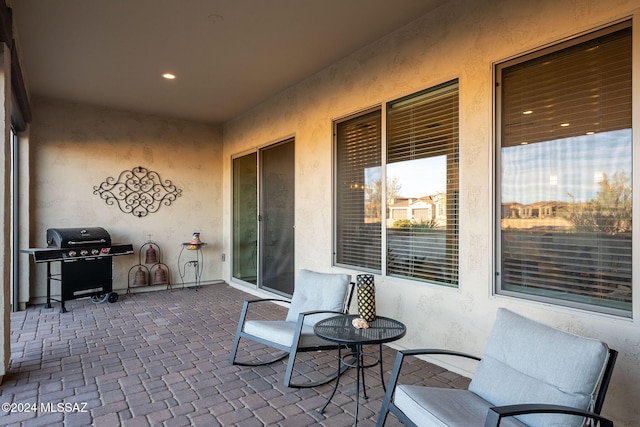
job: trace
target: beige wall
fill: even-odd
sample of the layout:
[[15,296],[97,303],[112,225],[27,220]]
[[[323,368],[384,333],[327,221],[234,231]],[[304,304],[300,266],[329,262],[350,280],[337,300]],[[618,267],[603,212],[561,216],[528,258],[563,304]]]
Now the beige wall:
[[[201,239],[209,245],[204,247],[203,283],[222,279],[221,258],[221,178],[222,154],[220,130],[210,125],[169,119],[36,98],[32,100],[33,119],[29,134],[30,178],[30,247],[46,246],[46,229],[53,227],[84,227],[99,226],[108,229],[113,242],[132,243],[135,251],[150,238],[160,244],[162,261],[169,266],[173,284],[181,283],[177,262],[182,242],[189,242],[194,231],[201,231]],[[117,178],[120,172],[140,166],[159,173],[161,180],[169,180],[183,192],[170,206],[161,206],[157,212],[141,218],[123,212],[114,205],[107,205],[92,189],[110,177]],[[137,251],[135,255],[114,257],[114,290],[121,294],[127,289],[128,270],[138,262]],[[32,265],[29,301],[42,302],[46,292],[46,264]],[[193,282],[193,269],[187,269],[185,281]],[[20,295],[23,302],[28,296]]]
[[[223,130],[224,148],[224,252],[230,249],[231,156],[294,134],[296,139],[296,269],[309,268],[324,271],[343,271],[332,267],[332,183],[332,120],[378,104],[458,77],[460,85],[460,172],[461,176],[460,213],[460,289],[451,289],[399,279],[376,277],[378,313],[403,320],[408,326],[407,336],[398,344],[402,347],[444,347],[480,354],[493,324],[496,309],[502,306],[566,330],[604,340],[621,352],[604,412],[619,425],[632,426],[640,419],[640,408],[636,403],[640,395],[640,327],[638,314],[640,306],[640,287],[635,283],[634,319],[630,320],[493,295],[492,166],[493,141],[492,132],[493,63],[497,62],[624,18],[636,12],[639,1],[491,1],[450,1],[433,13],[359,51],[285,91],[225,125]],[[224,267],[224,278],[232,282],[228,262]],[[635,74],[640,75],[639,62],[635,59]],[[468,370],[468,366],[453,366],[459,370]],[[640,125],[634,113],[636,128]]]

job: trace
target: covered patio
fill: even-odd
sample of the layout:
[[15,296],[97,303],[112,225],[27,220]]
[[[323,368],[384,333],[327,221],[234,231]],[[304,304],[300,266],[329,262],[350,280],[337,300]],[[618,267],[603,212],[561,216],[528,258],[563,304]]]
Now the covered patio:
[[[480,355],[487,344],[498,309],[506,309],[564,331],[605,342],[620,353],[603,413],[621,427],[636,427],[640,418],[640,308],[637,249],[638,200],[632,201],[632,187],[640,186],[638,115],[640,51],[640,0],[587,1],[519,0],[367,0],[311,2],[154,1],[0,0],[2,122],[4,136],[0,256],[3,279],[0,361],[0,403],[68,405],[77,412],[0,413],[0,426],[149,425],[352,425],[356,376],[348,371],[325,414],[317,412],[332,392],[332,384],[305,390],[283,387],[285,361],[257,369],[230,365],[229,354],[243,300],[259,295],[291,295],[296,272],[303,269],[347,275],[375,274],[376,314],[403,322],[407,334],[383,351],[387,381],[397,349],[442,348]],[[86,299],[67,301],[69,313],[44,308],[48,280],[46,266],[22,250],[45,247],[49,228],[104,227],[115,243],[132,245],[135,254],[113,260],[113,287],[122,297],[115,303],[94,304]],[[135,214],[101,197],[100,185],[143,169],[180,189],[175,203]],[[466,388],[475,366],[433,358],[403,370],[407,381]],[[203,285],[202,289],[165,290],[165,282],[141,284],[133,296],[125,296],[145,243],[157,241],[169,284]],[[374,426],[383,395],[377,368],[367,375],[369,400],[360,402],[359,425]],[[194,275],[181,251],[195,231],[206,244]],[[298,375],[311,375],[317,361],[335,370],[335,355],[304,354]],[[611,204],[617,213],[591,222],[589,214]],[[275,305],[265,316],[283,315],[285,308]],[[553,72],[536,71],[551,60]]]
[[[281,386],[286,364],[284,360],[271,365],[253,368],[229,365],[228,358],[242,302],[256,297],[222,283],[191,289],[140,293],[123,296],[115,303],[96,304],[87,298],[67,302],[68,313],[60,313],[56,303],[50,310],[39,304],[11,314],[11,360],[0,391],[0,402],[36,404],[38,412],[0,413],[0,426],[26,426],[62,425],[67,426],[183,426],[196,425],[219,426],[349,426],[353,424],[355,377],[352,369],[343,375],[337,392],[324,414],[318,412],[331,393],[334,382],[310,389],[294,389]],[[444,387],[467,387],[469,379],[418,359],[403,371],[413,381]],[[359,426],[374,426],[383,396],[378,369],[368,369],[366,379],[368,400],[360,399]],[[335,352],[300,355],[303,362],[296,365],[298,375],[313,375],[315,363],[335,365]],[[384,347],[384,362],[386,381],[396,353],[393,348]],[[286,309],[274,304],[263,316],[283,316]],[[63,412],[42,412],[42,406],[57,408],[64,403]],[[256,354],[262,349],[256,344],[245,348]],[[396,419],[389,417],[388,426],[400,425]]]

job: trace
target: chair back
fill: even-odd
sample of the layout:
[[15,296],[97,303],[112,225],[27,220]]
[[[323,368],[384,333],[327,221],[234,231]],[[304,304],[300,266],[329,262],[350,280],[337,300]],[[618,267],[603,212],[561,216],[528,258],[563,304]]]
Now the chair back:
[[[303,269],[299,271],[296,281],[290,307],[286,319],[287,321],[296,322],[300,313],[310,311],[322,310],[326,311],[343,312],[346,310],[347,299],[351,300],[349,295],[350,281],[350,275],[344,274],[321,273]],[[314,315],[306,316],[304,322],[307,325],[312,326],[319,321],[328,317],[334,316],[336,314],[316,314]]]
[[[495,324],[484,354],[468,389],[492,404],[498,406],[525,403],[542,403],[563,405],[584,409],[596,409],[595,397],[598,387],[606,372],[609,358],[609,350],[606,344],[600,341],[582,337],[559,330],[523,317],[505,309],[499,309],[497,315]],[[537,414],[516,417],[522,422],[530,426],[549,426],[580,427],[584,422],[579,417],[557,414]]]

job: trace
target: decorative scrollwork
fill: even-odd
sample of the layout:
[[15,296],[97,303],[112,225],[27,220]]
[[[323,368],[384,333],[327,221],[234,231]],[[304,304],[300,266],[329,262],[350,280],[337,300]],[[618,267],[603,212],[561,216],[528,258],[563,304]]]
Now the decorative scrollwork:
[[144,217],[151,213],[157,212],[162,205],[168,206],[180,196],[183,191],[179,189],[169,180],[162,181],[158,173],[140,166],[121,172],[118,178],[109,177],[99,185],[93,187],[95,194],[100,196],[109,205],[117,205],[123,213],[130,213],[138,217]]

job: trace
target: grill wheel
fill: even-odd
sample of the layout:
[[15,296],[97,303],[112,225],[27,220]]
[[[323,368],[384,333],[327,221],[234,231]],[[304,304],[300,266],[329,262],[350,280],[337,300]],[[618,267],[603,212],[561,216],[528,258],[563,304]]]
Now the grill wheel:
[[108,303],[113,303],[117,302],[119,295],[115,292],[111,292],[103,295],[91,297],[92,302],[96,303],[97,304],[103,303],[106,301],[110,302]]

